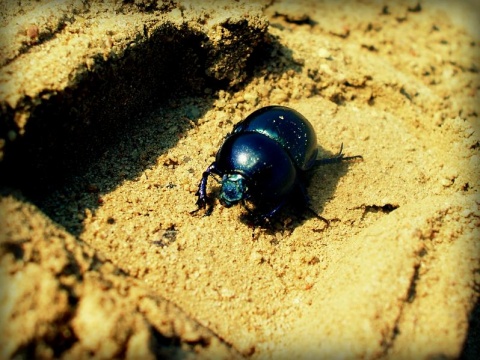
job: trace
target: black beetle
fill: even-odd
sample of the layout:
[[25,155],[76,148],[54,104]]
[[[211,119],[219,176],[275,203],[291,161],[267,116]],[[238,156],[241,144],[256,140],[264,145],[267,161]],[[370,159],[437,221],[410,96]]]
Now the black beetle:
[[[228,135],[216,155],[216,159],[206,170],[203,174],[196,195],[198,208],[191,213],[207,206],[207,198],[206,189],[208,177],[213,174],[222,177],[221,184],[220,200],[225,206],[229,207],[241,201],[247,201],[255,206],[253,211],[245,206],[250,213],[254,215],[255,222],[269,219],[280,210],[287,201],[292,198],[294,193],[298,191],[304,205],[308,208],[309,200],[305,185],[305,173],[317,165],[341,162],[362,157],[358,156],[344,157],[342,153],[342,146],[339,153],[334,158],[317,159],[318,149],[315,131],[309,121],[298,112],[290,108],[282,106],[268,106],[256,110],[244,120],[234,126],[232,133]],[[206,210],[206,216],[211,213],[213,205]]]

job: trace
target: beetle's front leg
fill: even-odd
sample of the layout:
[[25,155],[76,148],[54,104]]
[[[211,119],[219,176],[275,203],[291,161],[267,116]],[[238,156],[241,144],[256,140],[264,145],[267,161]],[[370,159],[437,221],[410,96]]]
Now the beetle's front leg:
[[[208,199],[206,192],[208,178],[211,174],[215,174],[220,175],[216,167],[216,163],[214,161],[203,173],[197,192],[195,194],[198,198],[196,204],[198,207],[197,209],[192,211],[191,214],[195,213],[201,209],[206,208]],[[205,216],[210,215],[213,209],[213,205],[210,205],[206,211]]]

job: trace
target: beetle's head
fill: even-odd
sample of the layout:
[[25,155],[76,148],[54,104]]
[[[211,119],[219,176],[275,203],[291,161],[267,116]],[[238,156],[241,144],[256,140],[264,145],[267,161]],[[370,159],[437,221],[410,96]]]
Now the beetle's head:
[[241,200],[245,198],[246,193],[247,189],[245,178],[240,174],[224,174],[222,180],[222,186],[220,195],[220,199],[225,206],[229,207],[237,203]]

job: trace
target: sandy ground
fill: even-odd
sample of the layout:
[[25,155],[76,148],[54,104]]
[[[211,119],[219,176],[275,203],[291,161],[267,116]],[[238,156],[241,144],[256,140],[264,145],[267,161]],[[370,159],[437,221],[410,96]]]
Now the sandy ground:
[[[396,2],[387,6],[380,2],[274,1],[239,10],[260,14],[254,29],[265,19],[270,24],[261,50],[245,68],[242,82],[227,76],[228,85],[210,85],[200,94],[166,97],[122,127],[112,143],[90,160],[84,171],[71,175],[60,185],[32,195],[21,186],[3,185],[1,200],[1,304],[2,356],[83,357],[170,357],[333,358],[405,359],[416,358],[475,358],[478,351],[478,311],[480,256],[480,201],[478,197],[480,172],[479,72],[480,65],[476,3]],[[243,207],[225,208],[216,201],[212,216],[193,215],[199,179],[232,126],[257,108],[273,104],[290,105],[308,118],[316,130],[322,158],[334,155],[343,142],[345,155],[362,155],[364,160],[315,168],[308,189],[315,212],[330,220],[330,226],[310,215],[287,208],[270,226],[253,228],[242,219]],[[3,103],[4,119],[26,91],[20,84]],[[175,6],[162,10],[168,17],[180,8],[187,13],[190,5]],[[2,48],[12,54],[33,51],[13,46]],[[211,180],[208,193],[215,196],[219,186]],[[13,54],[3,69],[22,59]],[[228,15],[228,9],[206,20]]]

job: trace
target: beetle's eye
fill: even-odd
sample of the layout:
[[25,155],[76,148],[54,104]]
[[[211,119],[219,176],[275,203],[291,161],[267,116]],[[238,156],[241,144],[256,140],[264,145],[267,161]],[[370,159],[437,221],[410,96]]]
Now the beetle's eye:
[[222,188],[220,198],[224,203],[227,207],[233,205],[239,201],[244,197],[246,191],[246,187],[245,180],[243,176],[239,174],[231,174],[229,175],[224,175],[222,181]]

